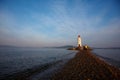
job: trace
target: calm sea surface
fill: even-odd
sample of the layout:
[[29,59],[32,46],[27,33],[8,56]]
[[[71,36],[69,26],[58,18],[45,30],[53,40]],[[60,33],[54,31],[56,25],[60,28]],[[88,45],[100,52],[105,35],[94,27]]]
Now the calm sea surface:
[[115,66],[119,68],[120,68],[120,49],[95,49],[93,50],[94,54],[95,54],[110,64]]
[[65,49],[49,48],[0,48],[0,74],[1,78],[2,76],[10,74],[21,71],[25,69],[32,68],[35,66],[44,64],[49,63],[55,61],[62,60],[67,58],[71,58],[75,55],[76,51],[70,51]]
[[[67,59],[69,59],[73,57],[74,57],[75,53],[77,53],[77,51],[72,51],[64,49],[50,48],[0,48],[0,77],[6,75],[21,71],[29,68],[33,68],[35,66],[44,64],[49,63],[55,61]],[[120,49],[95,49],[93,50],[94,54],[95,54],[103,59],[109,63],[116,66],[120,68]]]

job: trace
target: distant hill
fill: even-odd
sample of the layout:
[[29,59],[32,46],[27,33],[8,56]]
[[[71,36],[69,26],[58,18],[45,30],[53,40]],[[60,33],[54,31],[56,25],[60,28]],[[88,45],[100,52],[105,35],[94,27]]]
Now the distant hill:
[[67,45],[65,46],[53,47],[54,48],[71,48],[75,47],[71,45]]
[[93,49],[120,49],[120,47],[111,47],[101,48],[93,47]]
[[[21,47],[8,45],[0,45],[0,48],[41,48],[39,47]],[[52,47],[43,47],[46,48],[73,48],[73,46],[71,45],[67,45],[65,46]]]
[[6,45],[0,45],[0,48],[42,48],[40,47],[22,47],[18,46]]
[[17,46],[5,45],[0,45],[0,47],[5,48],[19,48]]

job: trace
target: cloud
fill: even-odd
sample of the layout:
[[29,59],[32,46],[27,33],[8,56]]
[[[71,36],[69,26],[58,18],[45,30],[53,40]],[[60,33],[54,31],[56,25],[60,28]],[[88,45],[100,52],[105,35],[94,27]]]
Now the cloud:
[[110,3],[109,6],[103,3],[102,2],[102,6],[98,1],[93,3],[80,0],[74,0],[73,3],[71,3],[66,0],[61,0],[59,1],[57,0],[52,1],[48,4],[50,5],[45,7],[49,10],[47,11],[41,10],[44,8],[36,7],[38,5],[32,5],[32,7],[40,8],[35,10],[34,9],[27,7],[26,10],[29,15],[26,14],[23,16],[19,14],[16,14],[21,16],[20,20],[19,17],[16,17],[15,13],[10,13],[9,9],[8,12],[3,11],[3,13],[0,12],[0,36],[0,43],[11,44],[11,45],[14,44],[22,46],[56,46],[72,44],[72,45],[76,45],[76,38],[79,33],[81,35],[83,40],[83,44],[88,44],[92,46],[106,46],[107,43],[107,46],[118,46],[120,45],[119,42],[120,40],[119,35],[120,21],[118,16],[108,16],[106,15],[111,14],[110,11]]
[[[40,16],[39,14],[39,17],[37,17],[41,24],[43,24],[45,26],[50,26],[50,27],[55,29],[57,31],[57,35],[58,33],[61,34],[65,34],[74,36],[73,35],[73,34],[77,35],[79,33],[83,34],[83,33],[92,31],[96,25],[102,21],[101,14],[90,18],[88,18],[84,16],[84,19],[83,16],[80,16],[79,15],[80,14],[84,14],[88,12],[80,12],[79,11],[78,16],[80,17],[75,17],[76,15],[74,16],[74,12],[72,12],[73,14],[70,15],[68,11],[69,7],[68,9],[66,5],[64,2],[58,2],[60,1],[56,2],[53,5],[52,3],[51,9],[51,13],[50,11],[51,15],[49,16],[48,16],[45,14],[44,14]],[[83,8],[84,10],[84,7],[79,7],[80,9]],[[75,11],[73,10],[75,9],[71,10],[71,11]]]
[[[88,42],[88,44],[91,44],[92,46],[96,46],[100,47],[104,46],[105,47],[110,47],[114,46],[119,47],[120,45],[120,35],[119,37],[120,33],[120,30],[119,32],[120,28],[120,18],[114,18],[116,19],[112,19],[109,23],[108,25],[103,26],[103,27],[98,29],[98,30],[95,31],[90,33],[89,36],[88,38],[87,36]],[[92,39],[90,39],[91,36]]]

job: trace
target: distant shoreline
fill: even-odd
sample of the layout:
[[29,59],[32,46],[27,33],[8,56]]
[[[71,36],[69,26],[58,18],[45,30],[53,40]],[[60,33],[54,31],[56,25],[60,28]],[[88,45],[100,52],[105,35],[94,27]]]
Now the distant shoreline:
[[[0,48],[66,48],[64,49],[75,47],[75,46],[70,45],[64,46],[52,47],[25,47],[17,46],[5,45],[0,45]],[[120,49],[120,47],[102,47],[104,48],[100,47],[90,47],[93,49]]]
[[119,47],[117,48],[92,48],[95,49],[120,49]]

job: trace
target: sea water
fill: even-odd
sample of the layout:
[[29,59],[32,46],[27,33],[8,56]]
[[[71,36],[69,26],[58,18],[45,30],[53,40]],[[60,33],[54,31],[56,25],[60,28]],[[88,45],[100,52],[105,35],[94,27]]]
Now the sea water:
[[[12,74],[18,72],[28,69],[33,68],[36,66],[42,65],[48,63],[55,62],[53,61],[63,60],[63,61],[67,59],[73,58],[77,52],[78,51],[74,51],[68,50],[64,48],[0,48],[0,77],[4,77],[3,76]],[[96,55],[110,64],[115,66],[119,68],[120,68],[120,49],[93,49],[94,54]]]
[[67,59],[67,58],[71,58],[75,55],[76,51],[71,51],[66,49],[58,48],[60,49],[56,48],[0,48],[0,77],[4,77],[3,76],[12,74],[18,72],[22,71],[29,68],[34,68],[36,66],[41,65],[55,61]]
[[99,57],[104,60],[111,65],[115,66],[119,68],[120,68],[120,49],[93,49],[94,54],[95,54]]

